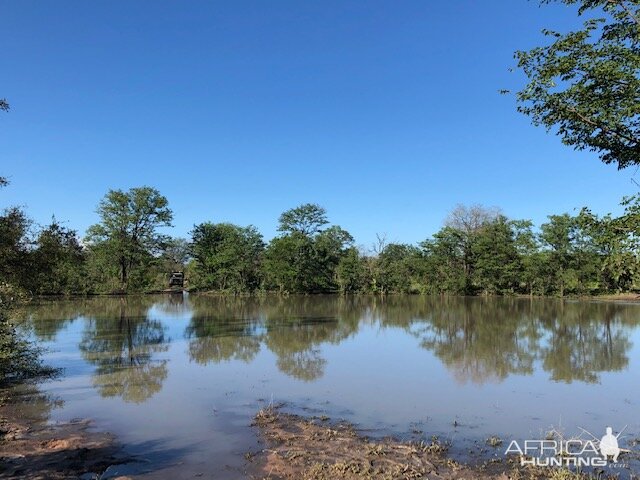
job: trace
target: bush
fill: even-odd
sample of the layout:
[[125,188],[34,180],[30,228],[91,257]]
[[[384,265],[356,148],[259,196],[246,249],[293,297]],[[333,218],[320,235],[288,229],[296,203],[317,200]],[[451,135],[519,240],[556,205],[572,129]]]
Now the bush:
[[43,365],[41,358],[42,349],[27,339],[25,335],[17,330],[9,318],[10,311],[22,296],[19,291],[4,282],[0,287],[0,387],[15,381],[42,376],[49,376],[54,374],[55,370]]

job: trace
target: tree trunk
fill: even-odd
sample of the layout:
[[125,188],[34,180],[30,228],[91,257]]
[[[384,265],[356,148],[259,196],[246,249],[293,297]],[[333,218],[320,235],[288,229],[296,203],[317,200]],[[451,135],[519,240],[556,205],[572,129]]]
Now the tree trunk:
[[124,291],[126,289],[128,279],[127,276],[128,272],[127,267],[127,263],[125,258],[121,258],[120,262],[121,270],[121,285]]

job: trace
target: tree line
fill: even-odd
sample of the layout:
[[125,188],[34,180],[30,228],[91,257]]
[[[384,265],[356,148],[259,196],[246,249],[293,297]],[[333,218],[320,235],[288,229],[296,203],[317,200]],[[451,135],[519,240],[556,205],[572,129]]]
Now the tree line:
[[184,270],[189,289],[241,294],[264,292],[293,293],[507,295],[519,294],[560,296],[631,292],[639,285],[640,196],[623,198],[624,214],[599,216],[584,207],[577,215],[563,214],[552,215],[536,229],[531,221],[508,219],[498,208],[459,205],[451,211],[438,233],[416,245],[388,242],[383,235],[371,250],[356,246],[353,236],[340,226],[331,224],[324,208],[316,204],[304,204],[281,213],[277,236],[267,243],[257,228],[226,223],[203,222],[194,226],[189,239],[177,238],[161,233],[162,227],[170,227],[173,216],[167,199],[151,186],[127,190],[110,190],[96,207],[100,221],[89,228],[84,238],[54,218],[48,226],[36,228],[21,207],[7,207],[0,216],[0,274],[8,285],[33,295],[87,294],[146,292],[166,289],[168,273]]

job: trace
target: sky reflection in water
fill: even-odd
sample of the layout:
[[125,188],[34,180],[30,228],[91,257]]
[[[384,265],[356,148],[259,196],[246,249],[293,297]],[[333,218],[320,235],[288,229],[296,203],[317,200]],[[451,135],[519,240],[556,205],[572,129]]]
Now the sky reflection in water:
[[226,465],[229,472],[243,463],[241,453],[256,446],[249,419],[264,402],[286,402],[290,410],[345,418],[365,428],[406,437],[416,429],[452,440],[460,453],[472,442],[482,443],[491,434],[507,439],[540,438],[552,426],[573,434],[580,426],[599,433],[609,424],[617,431],[628,424],[625,440],[640,437],[638,369],[640,354],[637,345],[640,306],[634,304],[518,299],[405,297],[349,297],[229,298],[173,295],[159,297],[95,298],[42,303],[20,312],[28,329],[51,349],[47,361],[66,370],[63,379],[44,385],[44,391],[61,399],[64,407],[53,410],[52,420],[91,416],[99,428],[110,429],[133,451],[145,455],[154,468],[171,468],[172,462],[182,462],[179,470],[185,474],[215,465]]

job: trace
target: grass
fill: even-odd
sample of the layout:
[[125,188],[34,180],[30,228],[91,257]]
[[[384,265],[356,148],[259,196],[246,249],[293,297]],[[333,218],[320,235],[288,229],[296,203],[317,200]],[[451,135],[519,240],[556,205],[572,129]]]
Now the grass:
[[[265,443],[265,447],[255,455],[250,455],[250,461],[258,471],[254,478],[263,478],[295,480],[406,480],[436,478],[443,480],[452,480],[508,478],[512,480],[587,480],[594,477],[564,468],[522,466],[514,457],[505,457],[503,461],[490,461],[475,467],[465,466],[446,456],[451,443],[441,441],[435,436],[429,441],[403,442],[393,438],[373,439],[359,434],[352,425],[345,423],[333,423],[327,419],[315,417],[306,418],[286,413],[271,405],[257,412],[254,421]],[[493,436],[487,439],[487,444],[497,447],[504,442],[499,437]]]

